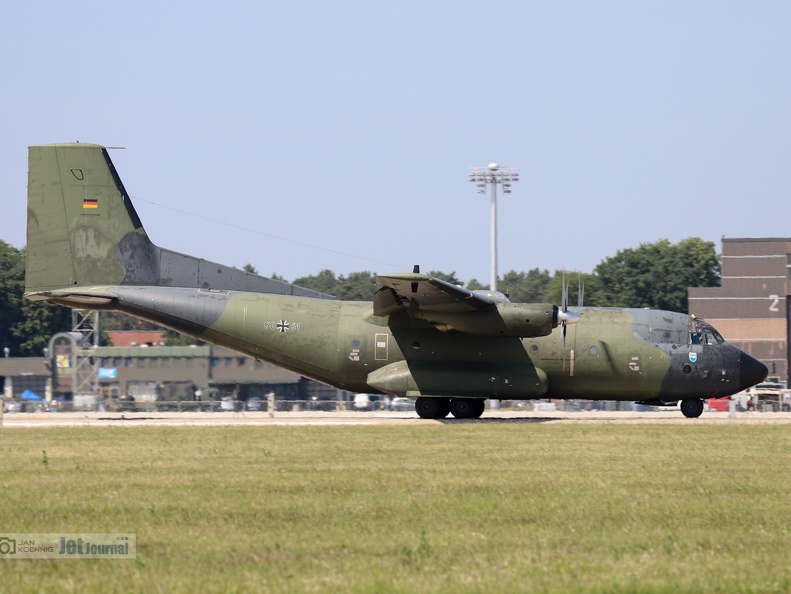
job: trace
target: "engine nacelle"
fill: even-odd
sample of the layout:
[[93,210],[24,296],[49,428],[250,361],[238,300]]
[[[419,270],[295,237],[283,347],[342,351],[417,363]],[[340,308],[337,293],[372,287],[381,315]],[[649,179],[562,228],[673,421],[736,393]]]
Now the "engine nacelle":
[[418,310],[414,315],[415,318],[424,320],[433,324],[441,331],[449,331],[453,330],[469,334],[485,336],[501,336],[525,338],[547,336],[558,324],[558,307],[548,303],[500,303],[490,309],[460,312],[450,312]]

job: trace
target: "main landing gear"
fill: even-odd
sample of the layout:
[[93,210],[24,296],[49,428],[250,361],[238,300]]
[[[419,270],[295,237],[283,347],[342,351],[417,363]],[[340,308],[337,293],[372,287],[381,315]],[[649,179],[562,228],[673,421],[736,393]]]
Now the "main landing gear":
[[479,418],[485,410],[485,400],[473,398],[420,397],[416,399],[415,410],[420,417],[426,419],[434,419],[445,418],[450,412],[456,419],[466,419]]
[[686,399],[681,401],[680,408],[685,417],[690,418],[697,418],[702,414],[704,407],[703,400],[696,398],[691,399]]

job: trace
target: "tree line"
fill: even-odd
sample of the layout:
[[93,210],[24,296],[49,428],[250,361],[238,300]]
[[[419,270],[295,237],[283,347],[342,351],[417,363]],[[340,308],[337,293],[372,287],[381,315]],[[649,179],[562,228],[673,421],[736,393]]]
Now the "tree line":
[[[579,303],[579,292],[583,293],[584,305],[664,309],[688,313],[687,288],[720,286],[720,262],[713,243],[697,238],[688,238],[675,244],[662,240],[622,250],[601,262],[591,274],[534,268],[526,272],[510,271],[498,278],[498,290],[506,294],[512,302],[540,302],[561,303],[564,275],[569,288],[569,303],[573,306]],[[71,313],[68,308],[24,300],[25,249],[16,249],[0,239],[0,341],[12,356],[41,356],[51,336],[58,332],[71,330]],[[317,274],[293,279],[294,284],[334,295],[343,300],[368,301],[378,288],[375,281],[376,272],[364,271],[337,276],[332,270],[323,270]],[[123,314],[107,312],[101,315],[102,330],[145,330],[157,327]],[[467,281],[457,278],[455,272],[429,271],[430,275],[472,290],[489,288],[475,279]],[[168,330],[166,344],[193,343],[193,339]],[[245,270],[258,273],[252,265],[247,264]],[[271,278],[287,280],[274,273]]]
[[[720,286],[720,262],[713,243],[697,238],[688,238],[676,244],[663,240],[653,243],[645,243],[636,248],[625,249],[598,264],[592,274],[534,268],[526,272],[510,271],[498,278],[498,290],[506,294],[512,302],[542,302],[561,303],[564,276],[569,288],[569,303],[576,306],[579,302],[579,292],[583,293],[584,305],[662,309],[688,313],[688,288]],[[337,277],[331,270],[323,270],[318,274],[295,279],[294,284],[335,295],[343,300],[369,300],[377,287],[374,273],[365,271]],[[472,290],[489,288],[474,278],[466,283],[456,277],[456,272],[429,271],[429,275]]]

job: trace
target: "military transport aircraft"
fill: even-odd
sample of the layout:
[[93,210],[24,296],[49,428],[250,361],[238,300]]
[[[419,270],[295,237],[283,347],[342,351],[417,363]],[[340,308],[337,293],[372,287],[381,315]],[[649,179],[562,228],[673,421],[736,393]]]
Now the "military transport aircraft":
[[416,397],[416,410],[421,418],[478,418],[483,412],[485,399],[590,399],[636,401],[656,405],[680,402],[683,415],[696,418],[703,412],[703,398],[730,396],[765,379],[767,367],[724,340],[714,328],[701,319],[674,312],[637,309],[580,307],[568,309],[565,296],[560,306],[547,303],[511,303],[503,294],[468,290],[418,272],[378,275],[379,288],[371,302],[343,302],[324,294],[158,247],[149,239],[105,147],[93,144],[68,143],[29,147],[26,297],[75,308],[121,311],[274,364],[346,391]]

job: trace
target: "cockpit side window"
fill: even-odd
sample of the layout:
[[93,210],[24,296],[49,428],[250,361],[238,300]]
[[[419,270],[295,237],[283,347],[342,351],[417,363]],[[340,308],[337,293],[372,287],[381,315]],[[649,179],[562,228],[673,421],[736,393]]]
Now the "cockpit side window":
[[722,336],[709,324],[698,318],[690,317],[689,326],[689,344],[714,345],[725,342]]

